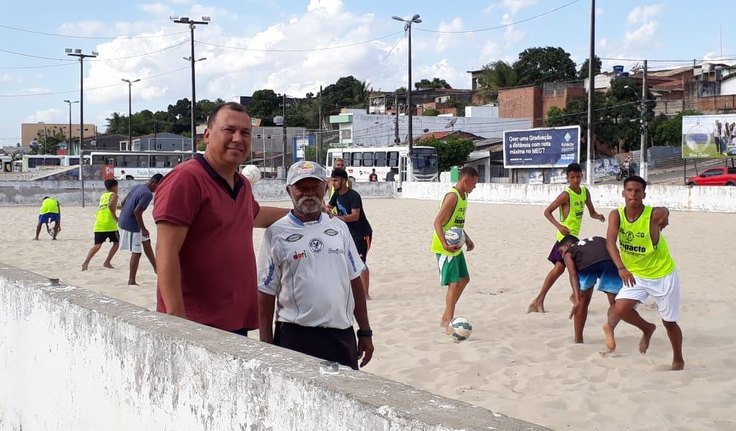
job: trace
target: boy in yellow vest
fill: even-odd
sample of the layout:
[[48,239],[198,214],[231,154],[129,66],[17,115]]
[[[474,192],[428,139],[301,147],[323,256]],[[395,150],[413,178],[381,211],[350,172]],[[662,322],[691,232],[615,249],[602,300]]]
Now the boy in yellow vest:
[[[606,347],[610,353],[616,349],[614,330],[620,320],[629,318],[638,304],[650,297],[654,299],[667,332],[673,351],[672,370],[684,370],[684,360],[682,354],[682,333],[678,323],[680,311],[680,295],[679,276],[675,263],[670,254],[667,243],[661,231],[668,225],[669,210],[664,207],[654,207],[643,205],[647,181],[637,176],[632,176],[625,180],[623,195],[626,205],[610,212],[607,233],[607,247],[610,255],[617,268],[624,285],[608,312],[608,321],[603,327],[606,338]],[[647,351],[654,328],[641,338],[639,347],[641,354]]]
[[39,240],[39,235],[43,225],[46,224],[48,229],[49,223],[53,222],[54,224],[53,228],[52,239],[56,241],[58,233],[61,229],[61,220],[60,205],[59,201],[53,198],[46,196],[43,200],[39,211],[38,224],[37,222],[36,232],[34,240]]
[[433,223],[433,236],[431,250],[436,254],[441,280],[441,285],[448,287],[445,300],[446,304],[439,324],[446,329],[454,317],[456,305],[464,289],[469,282],[469,273],[461,246],[450,246],[445,239],[445,231],[453,227],[462,228],[465,236],[465,243],[468,253],[474,249],[474,244],[464,229],[466,214],[468,194],[474,190],[479,178],[477,171],[471,167],[464,167],[460,172],[460,177],[457,183],[444,197],[439,211]]
[[[587,208],[591,217],[604,223],[605,217],[601,214],[597,213],[593,205],[587,188],[581,185],[582,177],[582,167],[577,163],[571,163],[566,169],[567,180],[569,185],[544,211],[544,216],[557,228],[556,241],[548,257],[553,266],[544,281],[539,293],[529,306],[527,312],[545,312],[544,303],[546,295],[552,286],[563,273],[565,269],[564,259],[559,250],[560,240],[567,235],[580,236],[580,231],[585,206]],[[553,212],[559,208],[559,221],[554,217]]]
[[104,182],[107,191],[101,195],[96,215],[94,227],[94,244],[88,253],[82,267],[82,271],[86,271],[91,260],[100,249],[103,243],[108,240],[112,243],[112,247],[109,252],[103,266],[107,268],[113,268],[111,262],[119,247],[119,238],[117,222],[118,220],[116,213],[118,201],[118,181],[114,179],[109,179]]

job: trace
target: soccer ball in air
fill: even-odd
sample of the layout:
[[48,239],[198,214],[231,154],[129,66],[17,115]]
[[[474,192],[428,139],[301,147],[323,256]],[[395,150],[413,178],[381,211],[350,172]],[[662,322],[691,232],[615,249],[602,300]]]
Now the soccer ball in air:
[[450,323],[449,327],[450,331],[450,334],[455,342],[459,342],[465,340],[469,338],[472,332],[472,325],[466,318],[460,317],[455,317]]
[[447,243],[451,246],[457,246],[462,247],[465,241],[465,237],[463,229],[457,227],[453,227],[445,231],[445,238]]
[[253,165],[245,165],[241,172],[249,181],[253,185],[261,179],[261,174],[260,170],[257,166]]

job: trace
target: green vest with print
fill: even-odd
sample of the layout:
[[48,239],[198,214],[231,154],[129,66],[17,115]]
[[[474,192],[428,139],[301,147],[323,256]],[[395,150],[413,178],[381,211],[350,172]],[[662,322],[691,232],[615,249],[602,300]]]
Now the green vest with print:
[[[467,199],[464,199],[459,191],[453,187],[448,194],[453,192],[457,197],[457,202],[454,210],[450,218],[442,227],[443,232],[444,232],[453,227],[457,227],[463,229],[465,221],[467,205]],[[434,229],[431,250],[435,253],[450,256],[456,256],[462,253],[462,250],[452,253],[449,252],[442,247],[442,244]]]
[[650,225],[653,208],[645,205],[642,213],[634,222],[629,222],[626,217],[625,208],[617,208],[620,217],[618,238],[619,242],[619,249],[622,261],[627,270],[637,276],[644,278],[662,278],[675,270],[675,263],[670,255],[667,243],[661,231],[658,244],[654,245],[651,238]]
[[101,196],[96,214],[96,218],[94,226],[94,232],[108,232],[117,231],[118,229],[117,223],[108,207],[111,197],[115,194],[112,192],[106,192]]
[[[579,237],[587,196],[587,189],[581,185],[580,188],[580,193],[575,192],[572,188],[567,187],[565,191],[569,197],[569,210],[566,218],[564,216],[561,206],[559,211],[560,223],[570,230],[570,234]],[[561,232],[557,231],[556,236],[558,242],[565,236]]]

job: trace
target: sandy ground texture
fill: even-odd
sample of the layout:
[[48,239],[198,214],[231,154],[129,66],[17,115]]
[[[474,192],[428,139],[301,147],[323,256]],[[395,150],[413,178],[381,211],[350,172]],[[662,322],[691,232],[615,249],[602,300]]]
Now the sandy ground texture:
[[[470,204],[466,228],[478,247],[467,255],[472,280],[460,301],[457,314],[471,320],[475,329],[470,339],[456,344],[438,328],[445,292],[439,285],[434,256],[429,251],[431,224],[439,202],[389,199],[365,201],[365,210],[374,229],[374,244],[369,256],[372,300],[369,305],[376,355],[366,371],[556,429],[593,430],[736,430],[736,335],[733,309],[736,298],[733,259],[733,240],[736,236],[735,214],[673,212],[665,234],[680,271],[682,286],[682,324],[686,369],[682,372],[670,372],[671,350],[656,309],[650,304],[639,308],[644,318],[659,325],[647,354],[637,352],[639,333],[623,322],[618,328],[618,351],[604,356],[604,338],[601,328],[607,306],[604,294],[595,293],[585,334],[586,345],[572,344],[572,323],[568,318],[570,289],[566,273],[552,289],[546,303],[547,314],[525,314],[551,265],[545,260],[554,239],[554,229],[543,217],[540,206]],[[1,261],[149,308],[155,307],[155,276],[144,257],[138,277],[141,286],[126,286],[128,254],[120,251],[113,261],[114,269],[102,268],[107,243],[91,263],[89,272],[79,269],[92,240],[93,208],[63,208],[63,229],[57,242],[43,232],[40,242],[33,241],[36,207],[1,207],[0,214]],[[581,236],[605,235],[605,224],[585,217]],[[260,243],[262,231],[256,232],[256,244]],[[149,209],[145,217],[152,228]]]

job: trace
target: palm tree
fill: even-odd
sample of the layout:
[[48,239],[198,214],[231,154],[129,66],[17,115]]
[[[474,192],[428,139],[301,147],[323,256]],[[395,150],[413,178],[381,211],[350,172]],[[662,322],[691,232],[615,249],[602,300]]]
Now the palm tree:
[[106,119],[107,123],[106,129],[106,133],[123,133],[127,134],[127,129],[128,125],[127,120],[127,116],[121,116],[118,112],[113,112],[111,116]]
[[479,79],[480,88],[479,92],[482,98],[488,101],[493,102],[497,101],[499,89],[515,86],[519,83],[518,75],[511,65],[501,60],[483,66],[482,73]]

